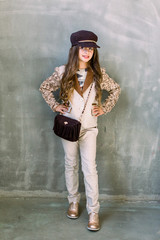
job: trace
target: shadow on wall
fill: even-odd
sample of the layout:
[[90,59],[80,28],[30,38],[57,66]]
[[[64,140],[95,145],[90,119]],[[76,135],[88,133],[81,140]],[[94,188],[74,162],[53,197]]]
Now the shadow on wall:
[[[121,94],[118,102],[113,110],[109,113],[99,118],[98,126],[99,130],[97,145],[97,161],[99,177],[99,185],[101,194],[114,195],[124,195],[130,191],[128,181],[129,177],[128,172],[130,165],[125,164],[126,159],[119,155],[119,148],[124,146],[121,146],[121,137],[123,136],[118,136],[117,132],[120,126],[117,125],[117,120],[120,115],[126,117],[127,113],[127,109],[129,105],[128,100],[127,92],[124,92],[121,88]],[[108,96],[108,92],[104,92],[103,95],[102,102]],[[131,156],[127,156],[128,162],[130,161]]]

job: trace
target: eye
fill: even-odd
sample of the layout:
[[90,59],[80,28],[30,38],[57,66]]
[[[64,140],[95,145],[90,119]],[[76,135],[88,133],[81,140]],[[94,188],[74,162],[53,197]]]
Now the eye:
[[91,47],[88,49],[92,51],[93,49],[93,47]]

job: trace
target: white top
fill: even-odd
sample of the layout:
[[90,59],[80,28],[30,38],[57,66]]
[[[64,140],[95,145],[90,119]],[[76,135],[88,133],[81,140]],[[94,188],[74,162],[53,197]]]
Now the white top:
[[80,69],[76,72],[77,74],[78,81],[81,88],[83,89],[84,84],[87,74],[87,68],[85,69]]

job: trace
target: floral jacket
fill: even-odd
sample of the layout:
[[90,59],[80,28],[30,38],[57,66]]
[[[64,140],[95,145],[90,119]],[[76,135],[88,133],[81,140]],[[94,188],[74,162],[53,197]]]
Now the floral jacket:
[[[60,103],[56,101],[53,92],[60,88],[61,82],[62,77],[65,70],[65,65],[63,65],[59,67],[56,67],[54,73],[43,82],[42,83],[39,90],[41,91],[43,97],[52,110],[55,111],[55,109]],[[104,68],[101,68],[102,74],[101,90],[106,90],[109,94],[109,95],[102,104],[102,108],[104,112],[105,113],[106,113],[110,112],[115,105],[118,100],[120,93],[121,92],[120,87],[113,79],[109,77]],[[77,82],[75,86],[75,90],[83,97],[83,95],[86,90],[89,86],[93,80],[91,73],[86,75],[87,76],[83,90],[83,92],[81,92],[78,82]]]

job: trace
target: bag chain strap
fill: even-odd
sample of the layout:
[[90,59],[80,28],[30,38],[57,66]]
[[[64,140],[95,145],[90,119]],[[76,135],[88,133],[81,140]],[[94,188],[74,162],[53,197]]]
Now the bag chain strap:
[[85,104],[80,117],[79,120],[81,122],[82,115],[83,115],[86,108],[86,107],[89,97],[93,84],[92,82],[92,84],[89,91]]

